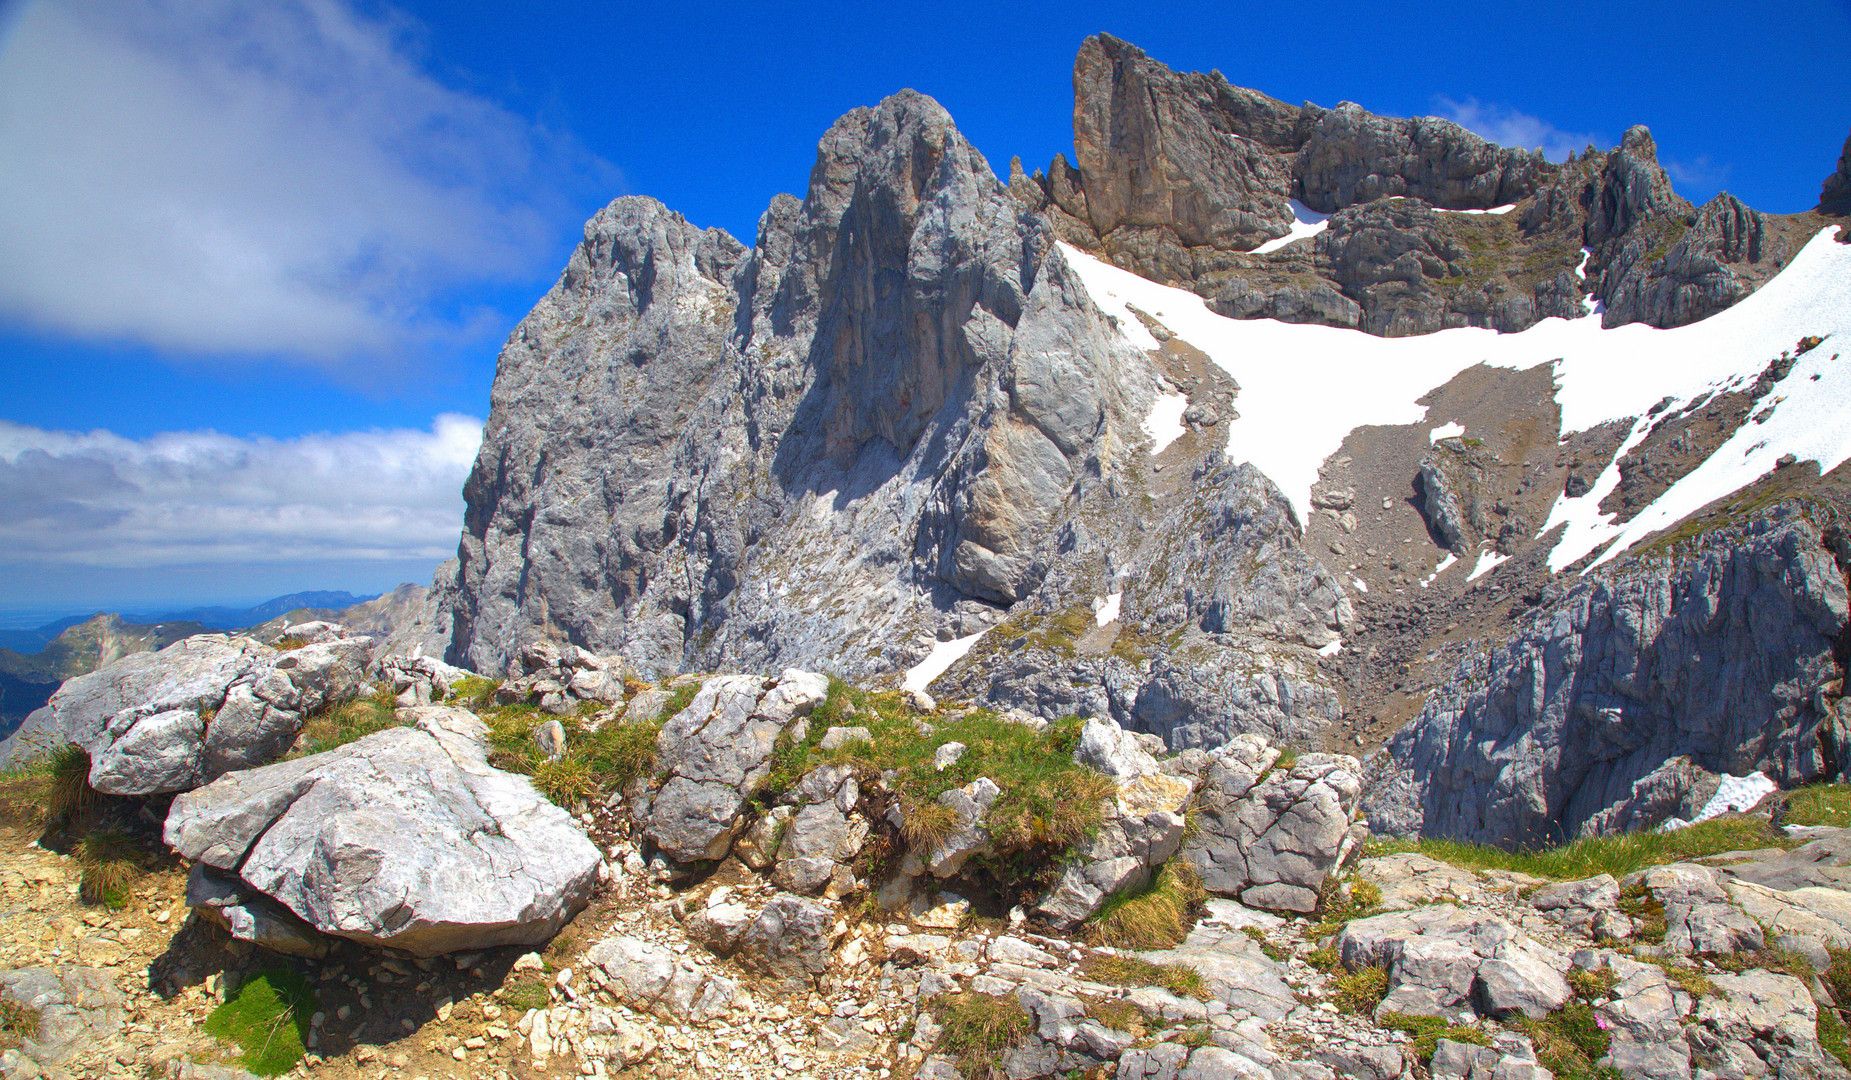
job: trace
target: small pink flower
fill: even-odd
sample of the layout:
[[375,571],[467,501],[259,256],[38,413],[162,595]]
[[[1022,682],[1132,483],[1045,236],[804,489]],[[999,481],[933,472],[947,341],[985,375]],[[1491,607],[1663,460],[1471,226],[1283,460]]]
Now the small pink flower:
[[1596,1021],[1597,1027],[1603,1031],[1609,1030],[1611,1025],[1605,1016],[1597,1016]]

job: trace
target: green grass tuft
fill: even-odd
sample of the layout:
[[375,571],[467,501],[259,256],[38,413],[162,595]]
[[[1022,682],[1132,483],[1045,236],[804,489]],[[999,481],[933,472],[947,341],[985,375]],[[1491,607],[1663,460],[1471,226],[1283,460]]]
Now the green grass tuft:
[[1089,927],[1089,935],[1101,944],[1144,950],[1171,948],[1182,942],[1206,897],[1197,869],[1192,862],[1178,857],[1159,867],[1148,887],[1140,891],[1118,894],[1109,899]]
[[[595,728],[588,727],[585,715],[552,716],[527,703],[488,708],[479,714],[490,729],[490,762],[497,767],[532,777],[537,788],[554,803],[568,807],[619,791],[635,779],[649,775],[655,767],[657,738],[664,720],[674,714],[666,709],[656,721],[631,721],[609,720]],[[550,761],[540,754],[531,737],[537,727],[557,718],[566,732],[566,753],[559,761]],[[678,696],[692,700],[692,689]]]
[[1483,1046],[1489,1044],[1485,1032],[1477,1026],[1459,1026],[1438,1017],[1411,1015],[1388,1011],[1379,1020],[1384,1028],[1406,1032],[1412,1037],[1411,1046],[1423,1064],[1431,1063],[1439,1041],[1446,1040]]
[[1365,966],[1353,971],[1337,975],[1332,982],[1332,1002],[1343,1012],[1364,1015],[1370,1015],[1387,995],[1389,978],[1386,968],[1378,966]]
[[1596,1063],[1610,1051],[1609,1035],[1600,1026],[1594,1008],[1585,1001],[1572,1000],[1566,1005],[1539,1022],[1520,1017],[1514,1021],[1517,1028],[1529,1036],[1542,1065],[1550,1070],[1558,1080],[1620,1080],[1616,1069],[1599,1067]]
[[304,1056],[310,1018],[317,1008],[317,997],[307,980],[293,971],[278,968],[264,971],[244,983],[206,1019],[204,1027],[208,1033],[236,1043],[244,1049],[239,1061],[249,1071],[261,1076],[274,1076],[289,1071]]
[[71,821],[93,809],[101,801],[101,795],[88,783],[88,775],[91,765],[90,757],[84,748],[74,743],[61,746],[51,752],[48,763],[49,788],[46,792],[46,817],[48,821]]
[[1022,1040],[1033,1029],[1031,1020],[1014,995],[993,996],[967,991],[951,996],[943,996],[932,1001],[933,1014],[943,1028],[936,1049],[954,1060],[961,1073],[972,1080],[989,1075],[1001,1075],[999,1055]]
[[1370,844],[1369,855],[1411,851],[1470,870],[1498,869],[1569,881],[1608,872],[1617,879],[1645,867],[1701,858],[1734,850],[1794,846],[1764,820],[1738,817],[1721,817],[1669,832],[1643,831],[1611,836],[1585,838],[1555,847],[1512,852],[1458,841],[1433,839]]
[[1790,824],[1818,826],[1851,827],[1851,785],[1838,784],[1804,786],[1785,795],[1784,821]]
[[297,742],[299,749],[291,754],[292,759],[326,752],[396,725],[396,699],[387,683],[377,683],[370,695],[327,706],[314,712],[305,720]]
[[80,883],[80,898],[83,903],[119,912],[127,907],[131,887],[144,871],[146,851],[126,833],[116,829],[98,829],[84,836],[77,858],[83,868]]
[[452,704],[479,710],[491,707],[494,702],[494,695],[501,685],[501,680],[493,680],[477,675],[471,675],[460,678],[450,685],[448,701]]
[[[1051,724],[1041,731],[1005,720],[990,710],[977,709],[956,717],[923,714],[900,691],[869,692],[832,681],[829,697],[811,714],[809,739],[782,746],[760,795],[761,802],[819,765],[835,763],[874,773],[892,770],[905,824],[901,830],[915,849],[941,838],[950,824],[938,803],[941,794],[986,776],[1002,791],[984,818],[999,863],[1010,863],[1014,872],[1052,876],[1059,856],[1099,827],[1105,803],[1117,790],[1111,778],[1071,761],[1082,723],[1072,719]],[[829,752],[820,751],[820,739],[830,726],[866,726],[872,739],[852,742]],[[934,756],[939,747],[954,740],[966,746],[964,757],[942,772],[934,767]],[[930,733],[921,735],[920,721],[930,719]]]
[[548,1007],[550,999],[549,989],[545,982],[529,979],[524,979],[507,984],[503,990],[503,996],[508,1005],[517,1012]]
[[37,1036],[40,1026],[40,1015],[25,1004],[9,997],[0,997],[0,1046],[17,1045],[18,1040],[27,1039]]
[[1181,964],[1158,965],[1134,956],[1097,953],[1088,956],[1080,962],[1080,973],[1087,980],[1113,986],[1151,986],[1160,987],[1179,997],[1189,997],[1205,1001],[1211,996],[1205,981],[1197,968]]

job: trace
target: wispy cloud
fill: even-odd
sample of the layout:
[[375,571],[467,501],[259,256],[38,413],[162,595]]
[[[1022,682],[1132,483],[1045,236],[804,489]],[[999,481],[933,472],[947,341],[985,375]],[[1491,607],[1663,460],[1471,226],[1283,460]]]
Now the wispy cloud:
[[1669,176],[1684,194],[1701,193],[1712,193],[1722,188],[1727,181],[1732,166],[1728,163],[1716,163],[1707,155],[1699,155],[1695,158],[1687,160],[1663,159],[1661,163]]
[[1440,115],[1494,143],[1524,149],[1541,149],[1550,161],[1563,161],[1590,145],[1601,147],[1611,146],[1612,142],[1595,133],[1565,131],[1545,120],[1506,105],[1480,102],[1476,97],[1468,97],[1461,101],[1442,95],[1434,99]]
[[211,564],[232,575],[244,567],[283,563],[442,559],[454,554],[462,517],[461,489],[480,441],[481,423],[472,417],[438,416],[429,431],[393,430],[306,436],[289,440],[241,439],[210,432],[164,433],[138,441],[100,430],[84,434],[0,422],[0,579],[34,565],[142,568]]
[[398,27],[360,15],[343,0],[67,0],[18,8],[0,48],[0,296],[0,314],[54,332],[196,352],[283,355],[330,363],[380,357],[479,330],[443,307],[452,289],[525,280],[547,271],[570,210],[566,196],[588,182],[613,184],[615,174],[570,141],[484,98],[446,86],[420,67]]

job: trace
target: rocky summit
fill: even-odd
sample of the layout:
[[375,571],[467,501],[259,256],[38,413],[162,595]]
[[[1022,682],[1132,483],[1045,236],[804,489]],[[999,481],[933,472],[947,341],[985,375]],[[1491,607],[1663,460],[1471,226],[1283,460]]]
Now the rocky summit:
[[1851,788],[1846,787],[1851,363],[1851,141],[1806,213],[1766,214],[1725,193],[1697,206],[1675,192],[1646,128],[1558,163],[1439,120],[1278,101],[1100,35],[1082,43],[1073,73],[1075,160],[994,170],[932,98],[903,90],[825,131],[804,193],[774,198],[751,245],[638,195],[611,202],[501,353],[457,554],[431,582],[346,610],[100,650],[0,745],[0,1076],[236,1077],[248,1071],[336,1077],[752,1076],[1221,1080],[1851,1077]]

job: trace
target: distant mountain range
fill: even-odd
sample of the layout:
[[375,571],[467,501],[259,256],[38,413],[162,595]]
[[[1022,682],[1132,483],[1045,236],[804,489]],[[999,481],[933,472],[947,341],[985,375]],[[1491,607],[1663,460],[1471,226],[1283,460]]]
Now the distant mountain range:
[[411,598],[398,602],[405,586],[379,604],[380,595],[359,596],[343,591],[305,591],[277,597],[247,608],[212,606],[165,612],[120,614],[105,612],[63,618],[34,629],[0,631],[0,737],[11,731],[26,715],[43,704],[65,679],[84,674],[133,653],[155,651],[195,634],[250,629],[277,631],[287,622],[352,614],[363,631],[389,632],[392,620],[401,607],[414,611],[425,590],[411,585]]
[[[126,625],[147,626],[178,622],[198,624],[208,630],[225,631],[255,626],[297,609],[319,609],[342,610],[376,598],[379,594],[356,595],[343,591],[311,590],[280,596],[249,607],[204,606],[178,610],[143,613],[109,613]],[[31,629],[0,630],[0,648],[20,653],[35,653],[44,649],[63,632],[107,613],[100,611],[89,614],[68,616]]]

